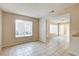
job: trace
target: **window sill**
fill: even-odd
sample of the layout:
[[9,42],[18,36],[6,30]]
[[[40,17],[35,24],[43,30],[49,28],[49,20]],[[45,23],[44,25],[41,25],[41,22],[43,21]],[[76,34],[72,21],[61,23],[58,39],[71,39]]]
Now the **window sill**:
[[28,37],[31,37],[33,35],[17,35],[16,38]]

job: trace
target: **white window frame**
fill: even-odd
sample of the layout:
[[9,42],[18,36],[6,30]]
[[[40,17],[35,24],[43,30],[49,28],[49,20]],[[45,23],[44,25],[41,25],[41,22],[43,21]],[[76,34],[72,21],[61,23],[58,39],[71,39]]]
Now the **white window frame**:
[[[50,34],[53,34],[58,35],[58,25],[56,24],[50,24]],[[57,26],[56,33],[51,31],[51,29],[52,25],[56,25]],[[54,28],[53,30],[55,30]]]
[[[16,19],[15,22],[15,37],[26,37],[34,35],[33,34],[33,22],[31,21],[26,20]],[[31,34],[25,35],[27,34],[21,35],[16,35],[16,24],[17,20],[19,22],[25,22],[23,23],[28,22],[30,22],[32,27],[31,28]]]

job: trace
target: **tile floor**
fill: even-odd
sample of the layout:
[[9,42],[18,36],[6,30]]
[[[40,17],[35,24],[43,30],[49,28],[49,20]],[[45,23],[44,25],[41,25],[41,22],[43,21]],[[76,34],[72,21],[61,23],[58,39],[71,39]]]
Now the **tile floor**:
[[2,50],[0,53],[1,56],[75,56],[72,54],[68,53],[69,49],[68,51],[68,45],[67,44],[69,43],[66,38],[61,37],[57,37],[57,38],[50,39],[47,43],[39,42],[40,41],[36,42],[32,42],[18,45],[4,48]]
[[2,52],[0,53],[2,57],[3,56],[68,56],[71,55],[67,53],[67,49],[63,48],[59,48],[55,49],[52,47],[46,46],[46,44],[41,42],[31,42],[29,43],[23,44],[10,47],[3,48]]

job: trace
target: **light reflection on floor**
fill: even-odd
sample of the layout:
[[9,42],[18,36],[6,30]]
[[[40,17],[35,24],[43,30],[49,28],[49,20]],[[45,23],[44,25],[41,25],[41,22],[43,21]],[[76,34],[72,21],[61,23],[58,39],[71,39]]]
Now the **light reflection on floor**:
[[47,46],[45,43],[44,43],[37,41],[39,42],[32,42],[18,45],[10,47],[3,48],[2,53],[1,51],[0,55],[5,56],[72,56],[68,53],[68,49],[64,47],[65,46],[61,44],[61,45],[58,44],[56,38],[55,40],[51,40],[48,44]]

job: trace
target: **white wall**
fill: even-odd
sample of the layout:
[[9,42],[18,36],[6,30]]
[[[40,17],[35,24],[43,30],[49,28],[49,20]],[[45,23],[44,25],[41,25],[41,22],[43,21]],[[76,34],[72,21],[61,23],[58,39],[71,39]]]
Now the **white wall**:
[[39,40],[42,42],[46,42],[46,18],[41,18],[39,21]]
[[70,49],[71,53],[72,53],[76,55],[79,55],[79,37],[74,37],[72,36],[73,34],[78,32],[79,34],[79,5],[74,7],[73,6],[71,13],[71,19],[70,28],[71,32],[70,30],[71,35],[70,46],[70,47],[71,51]]

